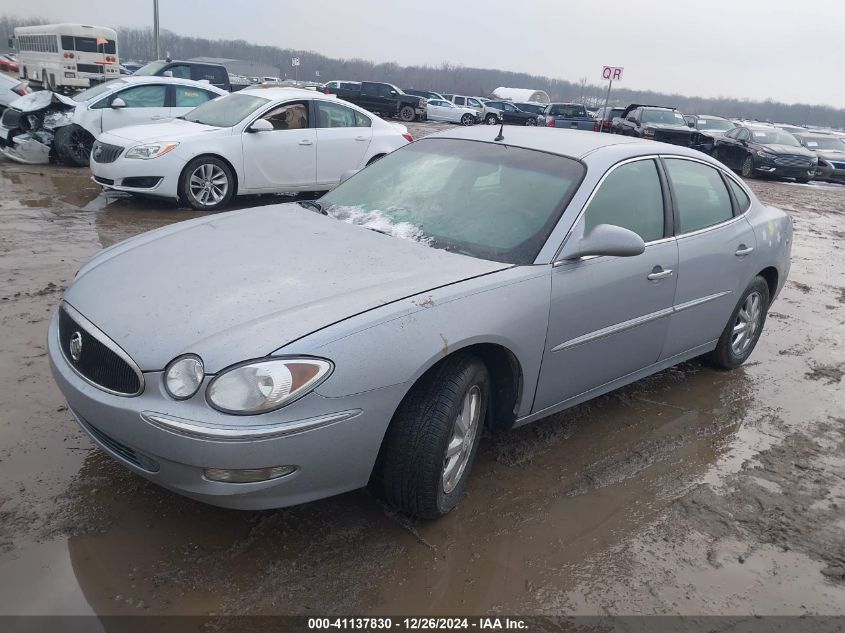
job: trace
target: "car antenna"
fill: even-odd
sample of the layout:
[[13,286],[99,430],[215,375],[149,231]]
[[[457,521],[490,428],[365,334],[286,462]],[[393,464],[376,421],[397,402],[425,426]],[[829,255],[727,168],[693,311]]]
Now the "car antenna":
[[500,141],[504,140],[503,131],[504,120],[502,117],[500,128],[498,135],[494,138],[494,141]]

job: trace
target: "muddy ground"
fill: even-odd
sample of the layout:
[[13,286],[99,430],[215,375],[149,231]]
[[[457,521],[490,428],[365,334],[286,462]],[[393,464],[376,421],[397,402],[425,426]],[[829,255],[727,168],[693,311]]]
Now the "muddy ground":
[[[97,450],[72,420],[50,375],[44,347],[48,319],[80,264],[99,249],[144,231],[196,215],[168,204],[100,193],[85,170],[0,164],[0,560],[0,614],[323,614],[328,613],[435,614],[845,614],[845,256],[845,187],[751,181],[760,198],[793,214],[796,230],[791,279],[773,307],[763,336],[749,364],[727,374],[693,361],[531,426],[484,439],[469,489],[457,511],[437,522],[418,522],[393,513],[364,491],[280,511],[242,512],[217,509],[176,496],[133,475]],[[273,197],[240,201],[241,206],[276,202]],[[417,137],[437,126],[412,125]]]

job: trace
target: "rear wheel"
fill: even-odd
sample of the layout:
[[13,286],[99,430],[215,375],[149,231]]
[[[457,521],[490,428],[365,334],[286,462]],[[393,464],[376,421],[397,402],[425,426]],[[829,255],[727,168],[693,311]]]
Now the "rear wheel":
[[525,126],[536,126],[537,124],[537,120],[534,118],[529,118],[531,119],[527,119],[525,123]]
[[498,123],[499,122],[498,117],[494,114],[490,113],[492,114],[488,114],[485,118],[485,123],[488,125],[494,125]]
[[754,178],[755,174],[754,169],[754,160],[752,156],[748,155],[744,160],[741,166],[741,173],[744,178]]
[[460,354],[447,359],[413,388],[395,414],[384,440],[375,476],[381,492],[387,501],[402,511],[418,517],[432,519],[445,515],[456,506],[466,486],[478,447],[490,392],[490,381],[486,366],[472,354]]
[[182,174],[180,185],[180,192],[184,200],[194,209],[209,211],[221,209],[228,204],[234,194],[235,185],[233,173],[225,162],[215,157],[207,156],[195,159],[189,163]]
[[56,132],[54,138],[54,148],[59,159],[66,164],[79,167],[89,166],[90,156],[94,141],[94,137],[85,129],[75,124],[71,124],[59,128]]
[[472,115],[470,114],[464,114],[461,118],[460,123],[464,126],[469,126],[473,124],[474,120]]
[[743,364],[751,354],[758,341],[764,326],[770,301],[769,288],[766,280],[757,275],[742,295],[718,341],[716,349],[707,358],[717,367],[724,369],[733,369]]
[[414,121],[416,117],[416,113],[413,107],[405,105],[400,110],[399,115],[402,120],[406,122],[410,122]]

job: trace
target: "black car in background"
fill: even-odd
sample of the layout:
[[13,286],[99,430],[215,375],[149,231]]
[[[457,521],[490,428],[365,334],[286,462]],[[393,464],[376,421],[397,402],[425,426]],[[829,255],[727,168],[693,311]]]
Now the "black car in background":
[[224,90],[232,91],[232,87],[226,67],[220,64],[166,59],[151,62],[134,71],[132,74],[138,76],[164,76],[201,81],[207,81],[212,85]]
[[818,163],[814,179],[822,181],[845,184],[845,139],[835,135],[805,130],[803,133],[792,133],[805,148],[815,153],[818,158]]
[[608,106],[599,108],[595,116],[596,120],[593,129],[596,132],[612,132],[612,124],[614,119],[622,116],[625,111],[625,107],[612,107]]
[[427,99],[419,96],[406,94],[396,86],[388,83],[366,81],[362,82],[335,80],[324,84],[323,89],[324,94],[334,94],[339,98],[355,104],[374,113],[386,116],[396,116],[406,122],[425,119],[427,114]]
[[693,134],[691,147],[708,154],[712,153],[716,138],[722,137],[725,133],[736,127],[736,124],[726,118],[710,115],[685,114],[683,116],[684,120],[691,129],[695,130],[699,134]]
[[611,131],[618,134],[654,140],[689,147],[692,143],[693,132],[684,120],[683,115],[676,109],[667,107],[632,104],[612,123]]
[[802,183],[807,183],[814,176],[818,160],[815,154],[803,146],[795,136],[776,127],[744,125],[734,128],[715,141],[712,156],[732,169],[740,171],[743,177],[750,178],[764,175],[793,178]]
[[485,104],[488,109],[493,109],[500,112],[501,119],[507,124],[534,126],[538,124],[539,115],[529,112],[524,111],[511,102],[499,101],[488,101]]

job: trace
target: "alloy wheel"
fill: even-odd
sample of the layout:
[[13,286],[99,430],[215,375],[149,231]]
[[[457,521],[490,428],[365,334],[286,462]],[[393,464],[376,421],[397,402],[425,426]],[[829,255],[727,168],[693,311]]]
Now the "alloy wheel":
[[83,129],[74,129],[70,134],[68,141],[68,152],[80,163],[84,163],[89,160],[93,145],[92,140],[88,134]]
[[463,475],[470,458],[479,426],[481,406],[481,389],[476,383],[465,394],[461,409],[454,421],[451,434],[444,457],[441,481],[441,485],[444,493],[449,494],[456,488]]
[[227,194],[229,185],[227,176],[223,170],[217,165],[207,163],[199,166],[193,171],[190,177],[189,184],[191,195],[200,205],[207,206],[212,206],[217,204],[223,200]]
[[746,298],[736,317],[731,338],[731,350],[736,357],[742,357],[752,344],[759,329],[763,313],[761,295],[757,292],[752,292]]

